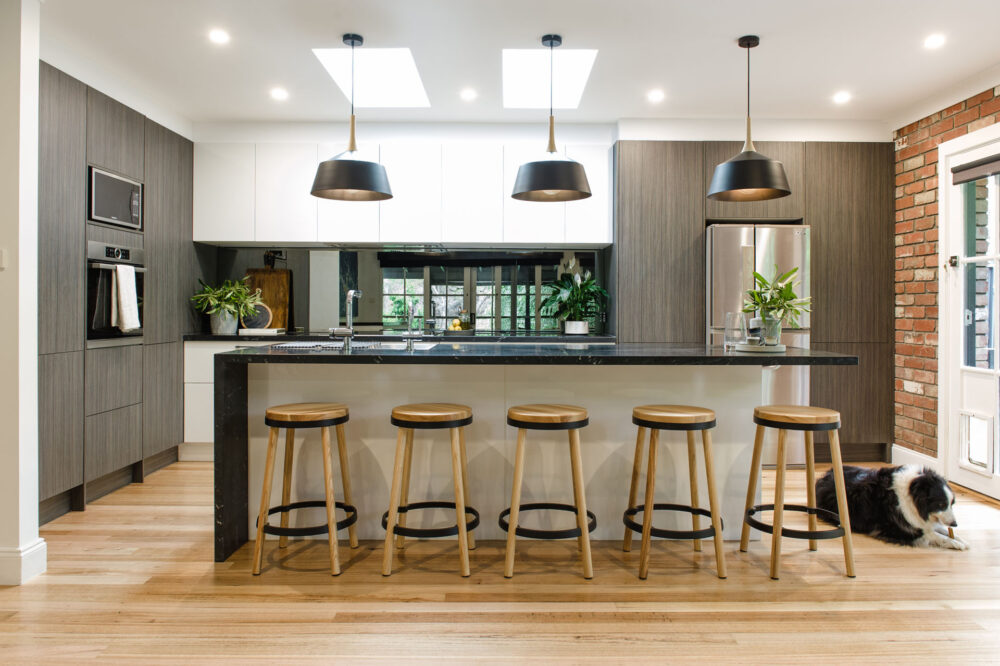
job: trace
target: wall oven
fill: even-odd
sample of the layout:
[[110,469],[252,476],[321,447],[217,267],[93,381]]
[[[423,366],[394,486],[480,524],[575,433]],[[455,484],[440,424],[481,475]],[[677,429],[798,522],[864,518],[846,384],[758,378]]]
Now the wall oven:
[[[87,266],[87,304],[86,313],[87,341],[112,340],[118,338],[134,338],[142,335],[142,328],[145,273],[143,249],[110,245],[102,242],[88,241]],[[120,263],[134,266],[136,291],[140,328],[124,332],[112,321],[115,301],[118,297],[114,277],[117,267]]]
[[143,184],[94,167],[90,167],[89,198],[89,208],[88,215],[91,220],[124,227],[135,230],[141,230],[143,225]]

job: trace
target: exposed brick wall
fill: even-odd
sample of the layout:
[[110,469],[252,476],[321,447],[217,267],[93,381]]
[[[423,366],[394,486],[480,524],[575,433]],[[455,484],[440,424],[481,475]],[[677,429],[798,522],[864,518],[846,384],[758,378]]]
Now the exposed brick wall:
[[896,146],[895,173],[895,444],[931,455],[936,455],[938,412],[937,352],[938,340],[938,209],[937,146],[941,143],[1000,121],[1000,85],[896,130],[894,134]]

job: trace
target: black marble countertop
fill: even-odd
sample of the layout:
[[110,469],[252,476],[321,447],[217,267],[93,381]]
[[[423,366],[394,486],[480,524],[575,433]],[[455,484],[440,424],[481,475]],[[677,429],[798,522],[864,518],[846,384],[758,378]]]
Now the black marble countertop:
[[[613,343],[617,340],[614,335],[566,335],[558,331],[521,331],[514,333],[487,331],[469,331],[444,333],[440,330],[433,331],[428,330],[420,333],[418,339],[445,343],[466,342],[488,343],[493,342],[536,342],[540,340],[558,343],[582,342],[591,343]],[[327,341],[331,339],[327,331],[314,331],[312,332],[293,332],[280,335],[214,335],[206,333],[188,334],[183,335],[183,341],[209,341],[226,342],[251,341],[255,342],[264,341],[284,342],[293,341]],[[355,334],[354,339],[360,341],[391,341],[401,339],[406,332],[399,330],[385,330],[383,331],[360,331]]]
[[602,344],[465,344],[443,340],[430,350],[407,351],[400,349],[355,349],[350,353],[327,349],[277,349],[272,346],[239,349],[215,355],[216,363],[257,363],[380,364],[505,365],[809,365],[858,365],[858,357],[829,352],[794,348],[774,354],[723,351],[722,347],[709,347],[702,345],[638,343]]

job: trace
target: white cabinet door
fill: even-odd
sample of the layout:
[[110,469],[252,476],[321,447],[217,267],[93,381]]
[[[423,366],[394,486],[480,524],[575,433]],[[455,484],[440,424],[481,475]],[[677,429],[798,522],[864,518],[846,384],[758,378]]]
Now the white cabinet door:
[[441,144],[411,143],[388,144],[384,143],[380,147],[381,160],[387,172],[394,198],[380,202],[379,243],[439,243],[442,237],[441,214]]
[[317,241],[317,200],[310,193],[318,162],[316,144],[256,144],[255,199],[256,203],[254,240],[259,243],[312,242]]
[[600,244],[609,245],[613,242],[610,188],[610,150],[608,146],[589,144],[568,144],[566,151],[567,156],[581,163],[585,169],[592,194],[590,198],[566,203],[565,241],[570,244]]
[[510,195],[513,189],[518,170],[522,163],[544,158],[544,142],[533,142],[529,144],[505,144],[503,148],[504,152],[503,205],[503,242],[509,244],[537,245],[562,244],[565,239],[565,216],[566,204],[561,202],[526,202],[513,199]]
[[503,211],[504,201],[503,164],[503,147],[495,143],[462,142],[445,144],[442,148],[442,242],[447,243],[473,243],[494,244],[503,242]]
[[254,240],[254,145],[237,143],[195,143],[194,149],[193,204],[193,240],[207,242],[245,242]]
[[[377,243],[379,239],[379,202],[347,201],[318,199],[318,241],[328,243]],[[380,162],[379,144],[360,144],[358,152],[359,159],[374,162]],[[326,160],[344,151],[345,143],[319,145],[319,161]],[[390,175],[390,187],[394,189],[394,184]]]

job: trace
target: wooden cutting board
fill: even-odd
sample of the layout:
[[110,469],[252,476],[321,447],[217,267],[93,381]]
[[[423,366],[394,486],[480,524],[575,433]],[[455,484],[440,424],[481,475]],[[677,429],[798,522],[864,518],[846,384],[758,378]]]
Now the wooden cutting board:
[[247,274],[250,278],[248,282],[251,289],[260,289],[262,301],[271,309],[273,315],[269,328],[289,328],[291,293],[291,271],[287,269],[252,268],[247,270]]

